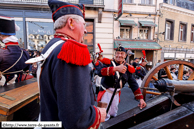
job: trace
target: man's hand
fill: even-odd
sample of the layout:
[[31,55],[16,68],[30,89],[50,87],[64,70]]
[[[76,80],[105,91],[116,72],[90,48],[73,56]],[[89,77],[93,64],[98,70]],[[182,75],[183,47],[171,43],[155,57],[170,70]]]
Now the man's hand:
[[144,100],[142,99],[140,99],[140,102],[138,106],[139,106],[141,110],[142,109],[147,106],[146,105],[146,104]]
[[106,117],[106,108],[102,108],[96,107],[100,110],[101,118],[101,122],[104,122]]
[[124,74],[126,72],[127,68],[125,65],[121,64],[121,65],[114,67],[113,72],[116,72],[117,71]]

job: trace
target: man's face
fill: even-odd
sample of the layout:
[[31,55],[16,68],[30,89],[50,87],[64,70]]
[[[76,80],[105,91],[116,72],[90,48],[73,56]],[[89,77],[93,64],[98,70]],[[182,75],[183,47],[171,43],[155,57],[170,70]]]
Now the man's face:
[[145,61],[141,63],[143,64],[141,65],[146,66],[147,62],[146,63]]
[[136,59],[135,62],[138,63],[139,61],[139,59]]
[[103,58],[103,56],[101,54],[98,59],[98,60],[102,60]]
[[76,18],[77,22],[75,22],[75,33],[77,37],[76,38],[77,41],[83,43],[84,38],[84,34],[86,34],[87,33],[85,20],[81,17],[77,19]]
[[174,69],[171,71],[175,73],[176,71],[176,69]]
[[116,51],[115,55],[115,59],[118,63],[122,63],[125,59],[126,57],[126,53],[122,51]]

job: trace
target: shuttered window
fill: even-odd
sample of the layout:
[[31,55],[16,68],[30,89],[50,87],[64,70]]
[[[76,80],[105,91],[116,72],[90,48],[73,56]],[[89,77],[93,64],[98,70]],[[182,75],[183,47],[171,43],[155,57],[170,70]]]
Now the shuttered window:
[[166,39],[169,40],[170,40],[170,34],[171,28],[171,24],[172,23],[168,22],[166,24],[166,34],[165,32],[166,36]]
[[128,39],[132,38],[131,35],[132,31],[131,33],[131,27],[120,27],[120,38],[124,39]]
[[149,28],[139,28],[139,38],[142,39],[148,39],[148,32]]
[[194,42],[194,24],[191,28],[191,42]]
[[181,23],[180,22],[179,29],[179,41],[186,41],[186,37],[187,33],[186,34],[187,30],[187,24]]
[[174,20],[168,19],[166,19],[165,33],[165,40],[174,40]]

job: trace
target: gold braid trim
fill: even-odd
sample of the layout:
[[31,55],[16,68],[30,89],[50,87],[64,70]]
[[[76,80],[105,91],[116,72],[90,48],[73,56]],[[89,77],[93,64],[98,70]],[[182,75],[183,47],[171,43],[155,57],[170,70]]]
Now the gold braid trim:
[[137,94],[134,96],[141,96],[143,94]]

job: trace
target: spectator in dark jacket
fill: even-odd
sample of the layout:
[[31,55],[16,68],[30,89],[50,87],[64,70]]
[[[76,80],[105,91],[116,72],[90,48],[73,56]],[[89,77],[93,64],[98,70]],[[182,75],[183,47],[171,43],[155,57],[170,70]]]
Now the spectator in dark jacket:
[[135,68],[138,66],[139,58],[135,58],[132,64],[134,67]]

